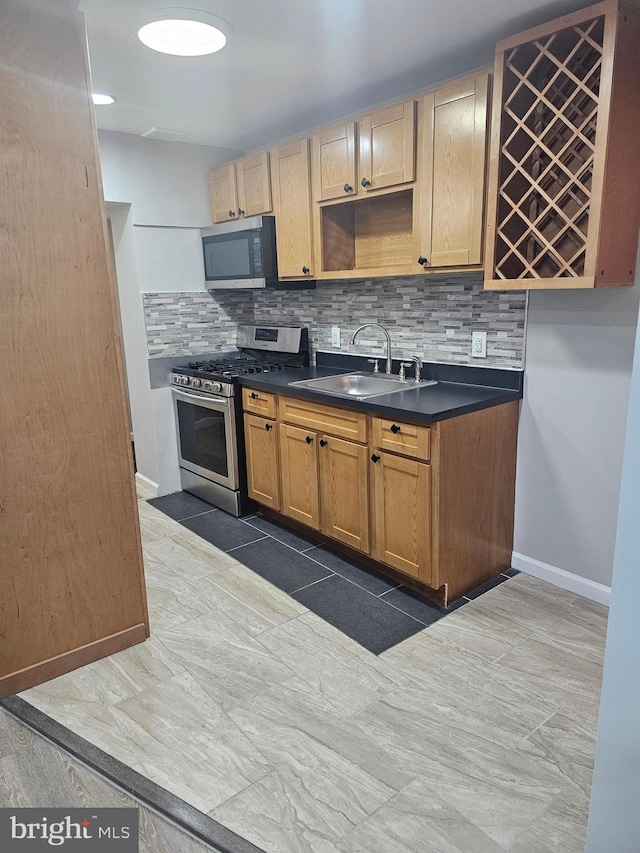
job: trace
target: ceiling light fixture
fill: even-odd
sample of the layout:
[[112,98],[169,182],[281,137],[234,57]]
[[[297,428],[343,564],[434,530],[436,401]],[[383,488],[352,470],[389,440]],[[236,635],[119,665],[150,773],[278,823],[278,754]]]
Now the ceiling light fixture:
[[214,15],[198,10],[182,8],[163,8],[150,11],[138,20],[138,38],[148,47],[159,52],[180,56],[201,56],[214,53],[222,49],[227,41],[230,28],[226,22]]
[[107,105],[112,104],[117,100],[113,96],[106,94],[93,92],[92,95],[93,105]]

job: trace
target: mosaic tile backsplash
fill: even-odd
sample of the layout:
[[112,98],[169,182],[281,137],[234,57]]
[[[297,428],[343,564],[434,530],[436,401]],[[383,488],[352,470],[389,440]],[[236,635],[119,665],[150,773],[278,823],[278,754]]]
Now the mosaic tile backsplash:
[[[382,335],[374,330],[361,333],[355,345],[349,346],[350,336],[360,324],[379,321],[391,334],[393,356],[399,358],[416,354],[427,361],[523,368],[526,294],[518,292],[483,291],[481,273],[453,276],[319,282],[316,291],[275,291],[161,292],[143,294],[149,356],[154,357],[195,354],[229,349],[235,347],[237,326],[242,323],[297,324],[308,326],[313,350],[335,351],[377,355],[384,355]],[[471,358],[471,331],[487,330],[487,359]],[[331,327],[335,325],[341,328],[341,348],[331,347]]]

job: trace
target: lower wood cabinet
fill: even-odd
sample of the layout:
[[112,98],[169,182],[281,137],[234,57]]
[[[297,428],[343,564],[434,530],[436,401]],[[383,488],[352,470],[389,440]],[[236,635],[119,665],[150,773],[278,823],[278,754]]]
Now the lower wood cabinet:
[[359,551],[369,553],[369,452],[368,447],[324,434],[319,441],[322,532],[331,537]]
[[288,424],[280,423],[279,428],[282,487],[282,513],[299,522],[317,530],[320,529],[320,512],[318,458],[318,433]]
[[281,502],[277,425],[275,421],[245,413],[244,418],[247,467],[248,475],[248,492],[250,497],[261,504],[275,510],[280,510]]
[[425,463],[384,452],[372,454],[373,479],[372,500],[375,516],[375,536],[373,556],[378,560],[426,583],[431,582],[431,467]]

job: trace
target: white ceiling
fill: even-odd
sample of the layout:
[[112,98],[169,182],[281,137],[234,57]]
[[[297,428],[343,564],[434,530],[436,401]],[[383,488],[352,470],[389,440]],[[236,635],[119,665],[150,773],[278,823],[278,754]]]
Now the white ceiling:
[[[189,132],[183,141],[249,151],[419,89],[492,61],[495,40],[587,4],[577,0],[181,0],[80,0],[86,17],[95,90],[112,94],[118,99],[115,105],[96,108],[99,128],[139,134],[153,127]],[[184,58],[163,55],[146,48],[136,37],[135,20],[141,13],[164,6],[197,8],[217,14],[230,24],[234,33],[223,51],[208,57]]]

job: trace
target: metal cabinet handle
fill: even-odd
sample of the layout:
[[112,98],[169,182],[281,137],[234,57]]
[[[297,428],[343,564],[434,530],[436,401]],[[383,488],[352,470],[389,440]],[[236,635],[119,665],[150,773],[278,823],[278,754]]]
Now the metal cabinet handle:
[[399,433],[401,431],[401,427],[395,424],[392,424],[390,428],[391,432],[395,434]]
[[379,461],[380,457],[379,455],[373,454],[370,456],[372,462],[376,463]]
[[424,267],[428,265],[428,260],[425,256],[421,255],[420,255],[417,260],[417,261],[420,265]]
[[305,264],[302,268],[302,272],[304,275],[308,274],[310,270],[309,269]]
[[253,399],[258,399],[259,397],[259,395],[257,393],[253,392],[250,394],[250,398]]
[[307,444],[311,444],[313,442],[313,438],[311,436],[307,436],[305,439],[305,440]]
[[371,182],[366,178],[364,176],[361,181],[361,185],[365,188],[371,186]]
[[269,431],[270,430],[273,428],[273,425],[269,423],[265,424],[265,430]]
[[319,443],[321,447],[324,447],[329,443],[325,440],[321,439]]
[[244,209],[238,208],[238,215],[243,216],[245,213]]
[[349,183],[345,183],[343,188],[345,193],[351,193],[353,192],[353,188]]
[[230,209],[228,212],[229,217],[233,218],[234,217],[236,216],[236,212]]

